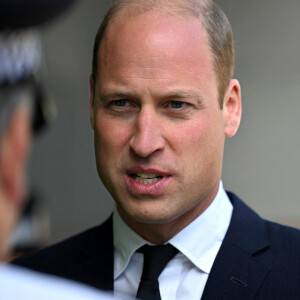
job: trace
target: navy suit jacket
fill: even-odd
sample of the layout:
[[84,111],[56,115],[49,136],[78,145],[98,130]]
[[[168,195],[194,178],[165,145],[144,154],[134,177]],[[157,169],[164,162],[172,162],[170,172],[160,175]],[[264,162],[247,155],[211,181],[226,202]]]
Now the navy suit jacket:
[[[284,226],[267,221],[261,218],[232,193],[227,193],[234,207],[231,222],[219,252],[216,258],[203,293],[202,299],[272,299],[300,299],[300,230]],[[100,289],[113,290],[113,246],[112,217],[101,225],[91,229],[32,255],[18,259],[13,263],[42,272],[53,274],[88,284]]]

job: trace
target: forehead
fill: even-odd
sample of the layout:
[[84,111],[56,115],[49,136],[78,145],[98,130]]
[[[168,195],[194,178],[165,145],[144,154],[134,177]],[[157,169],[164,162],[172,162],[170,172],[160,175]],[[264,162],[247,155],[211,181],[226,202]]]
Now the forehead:
[[195,77],[200,77],[209,75],[214,76],[212,55],[207,40],[207,35],[200,21],[194,17],[188,18],[183,18],[160,13],[148,12],[136,16],[132,16],[128,18],[122,17],[118,17],[111,22],[101,43],[99,51],[99,69],[101,81],[108,76],[116,78],[119,76],[118,72],[122,72],[123,77],[129,77],[133,76],[151,79],[155,77],[163,78],[171,75],[169,74],[182,72]]

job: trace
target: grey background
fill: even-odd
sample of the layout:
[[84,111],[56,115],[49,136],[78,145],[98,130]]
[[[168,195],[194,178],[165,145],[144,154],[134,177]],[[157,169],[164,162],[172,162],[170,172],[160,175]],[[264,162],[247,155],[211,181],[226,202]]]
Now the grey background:
[[[299,95],[300,91],[299,77],[300,69],[300,0],[254,0],[250,1],[232,0],[216,1],[224,10],[230,19],[234,32],[236,48],[236,70],[235,77],[239,79],[242,86],[243,118],[238,134],[226,142],[223,175],[224,187],[235,192],[264,217],[288,224],[300,224],[299,177],[300,161],[299,156],[300,140],[299,135],[300,121],[299,117],[300,107]],[[46,203],[50,213],[52,239],[52,243],[101,222],[109,215],[113,206],[112,200],[100,182],[96,171],[93,144],[93,134],[90,127],[88,114],[89,94],[88,80],[90,69],[94,36],[105,12],[113,1],[81,0],[68,12],[42,30],[42,36],[48,68],[47,85],[57,105],[58,117],[55,123],[42,135],[34,141],[29,167],[29,185],[37,187]]]

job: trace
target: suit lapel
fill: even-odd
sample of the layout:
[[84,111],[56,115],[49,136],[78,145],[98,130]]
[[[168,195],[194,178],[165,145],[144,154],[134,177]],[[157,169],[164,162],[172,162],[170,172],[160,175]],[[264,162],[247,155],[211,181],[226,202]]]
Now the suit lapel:
[[231,222],[226,235],[211,271],[201,299],[253,299],[264,279],[270,271],[271,259],[271,252],[269,247],[268,236],[264,221],[254,212],[232,193],[227,193],[232,203],[234,208]]

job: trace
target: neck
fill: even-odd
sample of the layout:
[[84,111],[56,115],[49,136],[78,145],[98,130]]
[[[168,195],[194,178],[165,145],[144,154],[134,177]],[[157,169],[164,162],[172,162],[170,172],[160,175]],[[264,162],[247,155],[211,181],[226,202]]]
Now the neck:
[[156,223],[149,223],[141,222],[133,220],[126,215],[121,209],[118,209],[119,214],[125,223],[134,231],[144,239],[150,242],[150,243],[159,245],[165,243],[187,226],[203,213],[212,202],[216,196],[219,188],[219,184],[217,184],[205,199],[200,200],[196,205],[180,215],[175,216],[172,220],[166,222]]

